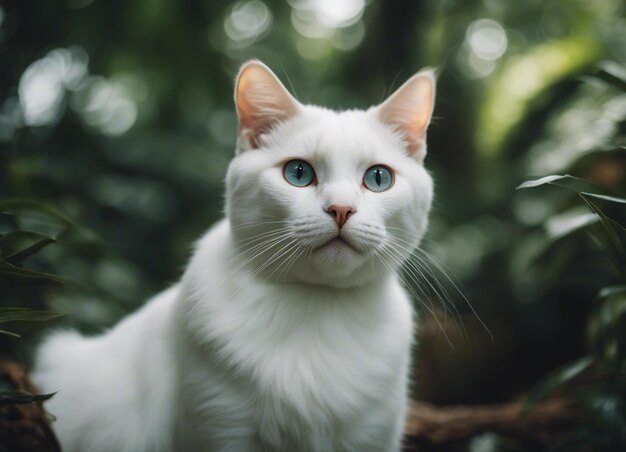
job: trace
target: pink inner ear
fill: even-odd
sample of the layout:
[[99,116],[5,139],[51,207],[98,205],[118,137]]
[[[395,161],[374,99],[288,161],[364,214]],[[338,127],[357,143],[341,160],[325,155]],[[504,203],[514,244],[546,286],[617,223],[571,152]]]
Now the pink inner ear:
[[410,155],[416,155],[420,150],[423,146],[425,142],[425,131],[421,132],[416,132],[412,130],[405,130],[404,133],[406,137],[405,141],[407,145],[407,149]]
[[289,118],[298,112],[298,104],[274,74],[263,64],[255,61],[245,64],[241,70],[238,78],[235,98],[239,120],[240,137],[252,148],[258,147],[260,135],[267,132],[274,125]]
[[258,95],[269,91],[264,87],[260,87],[259,89],[251,91],[243,92],[239,98],[240,111],[239,109],[241,132],[245,134],[252,147],[258,147],[258,138],[261,134],[265,133],[276,123],[288,119],[291,113],[288,105],[279,104],[279,99],[267,98],[262,98]]
[[434,87],[435,79],[431,72],[417,74],[410,79],[385,101],[379,108],[379,117],[381,121],[389,125],[402,134],[407,144],[407,150],[412,155],[419,154],[420,150],[424,148],[426,133],[431,118],[434,105]]

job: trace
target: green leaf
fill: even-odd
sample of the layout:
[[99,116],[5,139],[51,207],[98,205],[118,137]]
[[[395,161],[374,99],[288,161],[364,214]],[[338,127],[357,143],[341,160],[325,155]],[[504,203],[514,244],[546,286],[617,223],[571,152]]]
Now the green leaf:
[[600,70],[598,77],[613,85],[622,91],[626,91],[626,70],[623,66],[616,62],[612,61],[604,61],[599,64]]
[[522,407],[522,415],[527,414],[541,401],[555,390],[579,375],[593,364],[594,360],[594,356],[586,356],[582,358],[557,369],[549,374],[537,385],[530,391]]
[[56,243],[56,239],[51,237],[47,237],[37,241],[34,243],[19,251],[4,257],[3,259],[7,262],[11,264],[19,264],[27,258],[36,253],[50,244]]
[[16,266],[8,262],[3,259],[0,259],[0,275],[4,274],[15,277],[31,278],[36,279],[41,279],[55,282],[64,283],[68,283],[69,281],[59,276],[43,272],[40,272],[26,268],[22,267]]
[[582,192],[579,194],[600,199],[607,201],[618,203],[626,204],[626,199],[613,196],[601,195],[601,194],[585,192]]
[[15,333],[0,329],[0,334],[10,336],[10,337],[21,338],[21,335]]
[[15,321],[43,321],[53,319],[64,315],[66,314],[50,311],[39,311],[26,308],[5,307],[0,309],[0,323]]
[[0,233],[0,242],[7,242],[12,244],[17,242],[28,241],[32,241],[47,238],[55,238],[49,235],[48,235],[33,231],[27,230],[21,229],[23,230],[14,230],[3,233]]
[[50,207],[34,201],[21,199],[12,199],[10,200],[0,201],[0,212],[6,212],[11,213],[23,210],[33,210],[54,218],[62,222],[65,226],[70,227],[74,225],[70,219],[56,210]]
[[[0,323],[3,323],[15,321],[44,321],[49,320],[63,316],[66,314],[49,311],[36,311],[29,308],[15,307],[0,307]],[[18,338],[22,337],[19,334],[1,329],[0,330],[0,334]]]
[[0,393],[0,406],[15,404],[26,404],[40,401],[44,401],[49,399],[55,395],[56,393],[37,395],[30,394],[22,391],[4,391]]
[[[581,229],[587,228],[589,226],[598,223],[600,220],[597,215],[581,206],[553,216],[546,221],[545,228],[549,238],[555,240],[570,234]],[[584,209],[582,213],[580,213],[580,209]]]
[[568,176],[566,175],[550,175],[534,180],[530,180],[523,183],[519,185],[516,189],[534,188],[535,187],[547,184],[551,184],[555,181],[560,180]]
[[614,285],[616,286],[611,286],[602,288],[599,293],[598,295],[600,299],[608,298],[609,297],[620,294],[626,294],[626,285]]
[[578,193],[585,202],[599,217],[610,247],[610,251],[615,261],[619,273],[625,272],[624,265],[626,262],[626,252],[624,242],[624,234],[626,230],[623,226],[608,217],[601,208],[597,206],[597,205],[587,193]]
[[558,186],[578,193],[582,192],[608,196],[610,198],[608,191],[602,187],[584,179],[567,174],[563,175],[551,175],[543,177],[539,179],[527,181],[519,185],[516,189],[520,189],[533,188],[548,184]]

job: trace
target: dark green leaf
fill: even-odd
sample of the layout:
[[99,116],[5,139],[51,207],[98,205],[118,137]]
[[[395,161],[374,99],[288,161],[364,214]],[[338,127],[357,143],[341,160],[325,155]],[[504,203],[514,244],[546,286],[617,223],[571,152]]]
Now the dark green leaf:
[[0,334],[10,336],[10,337],[21,338],[21,335],[15,333],[0,329]]
[[533,188],[548,184],[557,186],[580,193],[582,192],[610,196],[606,189],[591,182],[568,174],[564,175],[551,175],[543,177],[539,179],[526,181],[518,186],[517,189]]
[[618,203],[626,204],[626,199],[613,196],[601,195],[601,194],[585,192],[581,192],[580,194],[583,195],[600,199],[607,201]]
[[32,255],[35,254],[50,244],[56,242],[56,239],[49,237],[40,240],[19,251],[9,255],[4,256],[4,260],[11,264],[19,264]]
[[44,239],[48,238],[53,239],[54,237],[37,232],[28,230],[15,230],[4,233],[0,233],[0,240],[3,242],[7,242],[12,243],[26,241],[26,240],[30,241]]
[[0,212],[7,212],[11,213],[22,210],[33,210],[44,214],[60,221],[66,226],[73,226],[73,222],[63,214],[50,207],[34,201],[19,199],[14,199],[10,200],[0,201]]
[[69,281],[59,276],[43,272],[40,272],[26,268],[13,265],[3,259],[0,259],[0,275],[3,274],[16,277],[39,279],[57,282],[61,283],[65,283],[69,282]]
[[65,314],[49,311],[38,311],[25,308],[14,308],[10,307],[8,308],[0,308],[0,323],[10,322],[11,321],[43,321],[53,319],[64,315]]
[[24,404],[47,400],[54,396],[56,393],[37,395],[35,395],[20,391],[7,391],[5,392],[0,392],[0,406],[15,404]]
[[623,266],[626,261],[626,253],[624,243],[624,234],[626,230],[623,226],[606,216],[603,210],[599,207],[597,205],[587,193],[578,193],[585,202],[599,217],[610,246],[611,254],[612,254],[619,272],[624,272]]

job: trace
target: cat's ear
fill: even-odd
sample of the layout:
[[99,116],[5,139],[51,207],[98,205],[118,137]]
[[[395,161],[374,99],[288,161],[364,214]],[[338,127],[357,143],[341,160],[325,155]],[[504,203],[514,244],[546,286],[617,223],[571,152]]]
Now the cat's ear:
[[235,93],[235,100],[239,122],[239,151],[258,147],[260,134],[265,133],[277,123],[287,120],[297,114],[300,108],[298,101],[291,95],[273,72],[264,64],[254,59],[244,64],[240,70],[237,79]]
[[405,140],[409,154],[421,161],[426,155],[426,132],[431,120],[434,107],[436,80],[434,71],[429,69],[421,71],[414,75],[399,88],[385,101],[375,108],[376,113],[381,121],[401,133]]

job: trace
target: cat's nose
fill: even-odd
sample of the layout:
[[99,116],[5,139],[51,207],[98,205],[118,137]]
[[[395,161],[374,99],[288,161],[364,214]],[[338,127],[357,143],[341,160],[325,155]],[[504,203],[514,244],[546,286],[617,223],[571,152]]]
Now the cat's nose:
[[340,229],[345,224],[350,216],[356,212],[356,209],[350,206],[341,206],[332,204],[326,210],[327,213],[332,216]]

